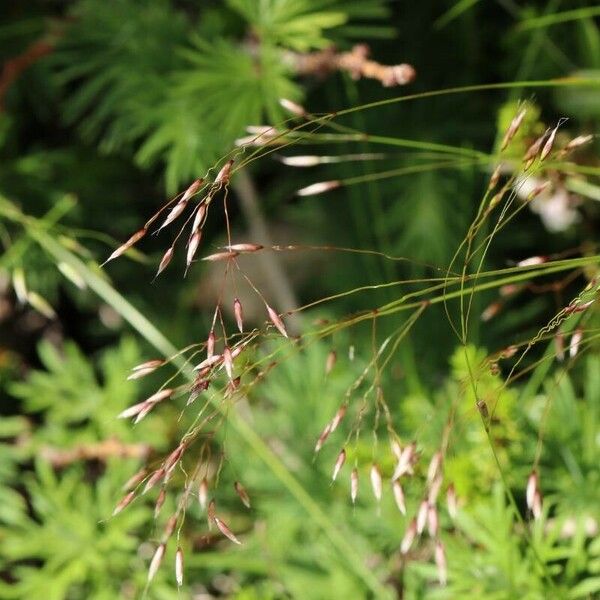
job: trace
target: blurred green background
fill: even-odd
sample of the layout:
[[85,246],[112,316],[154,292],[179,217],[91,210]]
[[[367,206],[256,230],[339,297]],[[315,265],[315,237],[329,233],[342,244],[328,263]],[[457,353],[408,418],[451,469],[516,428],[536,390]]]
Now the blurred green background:
[[[600,592],[600,366],[594,305],[561,321],[561,335],[583,332],[582,349],[555,360],[555,328],[536,334],[589,283],[586,299],[595,300],[600,188],[597,138],[564,159],[559,155],[523,175],[520,158],[535,138],[566,116],[555,145],[563,147],[576,136],[597,134],[600,115],[600,6],[584,1],[443,0],[417,2],[374,0],[81,0],[4,2],[0,20],[0,392],[0,598],[94,599],[135,598],[329,599],[334,598],[596,598]],[[226,156],[252,125],[291,127],[303,124],[280,105],[280,97],[294,100],[316,115],[410,95],[416,98],[343,113],[330,125],[319,123],[244,165],[253,148],[238,156],[227,200],[234,240],[345,248],[375,252],[291,251],[244,257],[243,270],[280,313],[344,292],[355,291],[284,317],[289,330],[307,343],[284,344],[269,336],[253,345],[254,357],[279,361],[208,434],[211,497],[243,545],[236,546],[208,526],[193,485],[188,509],[149,588],[146,584],[149,563],[187,482],[184,470],[173,475],[160,516],[153,515],[157,491],[148,492],[112,519],[124,483],[144,465],[154,469],[193,425],[196,403],[183,412],[185,397],[163,403],[136,427],[115,417],[128,406],[149,397],[165,379],[162,373],[127,381],[135,364],[206,339],[222,285],[223,267],[197,260],[186,275],[180,255],[156,281],[154,275],[172,232],[149,237],[125,256],[101,269],[98,265],[166,202]],[[459,320],[459,302],[435,303],[412,323],[404,311],[343,328],[343,318],[397,302],[404,293],[430,300],[441,295],[433,280],[462,269],[464,254],[454,254],[466,238],[496,164],[502,137],[521,103],[528,103],[527,117],[503,159],[502,179],[514,182],[516,217],[495,235],[487,253],[465,267],[468,274],[481,267],[497,282],[519,261],[535,255],[573,262],[524,282],[518,293],[502,299],[496,285],[473,296],[467,337],[458,340],[447,319]],[[423,496],[428,462],[439,448],[449,421],[452,425],[439,501],[440,535],[447,561],[447,584],[441,586],[434,541],[425,535],[403,556],[399,546]],[[354,79],[348,71],[301,73],[300,60],[320,51],[349,52],[357,44],[368,44],[371,59],[382,65],[411,64],[417,76],[409,85],[386,87],[377,79]],[[396,341],[383,370],[351,395],[349,413],[356,419],[363,399],[369,408],[338,481],[331,485],[332,466],[352,427],[348,417],[315,459],[314,442],[387,336]],[[384,398],[401,445],[415,441],[422,459],[404,485],[407,515],[397,510],[389,485],[395,462],[371,384]],[[240,293],[248,329],[265,327],[264,303],[242,283],[241,290],[226,289],[224,323],[233,332],[232,295]],[[204,228],[202,255],[226,244],[224,215],[215,210]],[[526,505],[525,486],[533,465],[539,470],[544,514],[532,521]],[[326,195],[301,197],[295,191],[318,181],[346,182]],[[371,462],[382,470],[385,490],[379,507],[368,487]],[[330,156],[309,169],[282,164],[282,156]],[[474,405],[478,397],[497,407],[487,432]],[[361,472],[357,506],[350,502],[348,476],[354,463]],[[185,579],[178,589],[173,566],[177,545],[185,554]],[[459,515],[451,519],[444,498],[451,483],[459,497]],[[541,184],[549,186],[529,208],[520,190]],[[240,479],[251,496],[251,510],[244,508],[232,486]],[[521,361],[497,354],[513,344],[526,351]],[[427,96],[427,91],[474,86],[461,92]],[[325,366],[332,350],[338,359],[328,374]],[[496,302],[498,313],[488,320],[484,310]],[[185,457],[190,474],[200,455]]]

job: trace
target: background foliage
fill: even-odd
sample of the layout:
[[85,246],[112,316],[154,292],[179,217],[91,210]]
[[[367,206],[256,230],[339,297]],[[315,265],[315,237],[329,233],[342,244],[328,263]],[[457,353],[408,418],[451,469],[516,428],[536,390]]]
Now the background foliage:
[[[374,286],[302,312],[301,327],[382,306],[418,289],[407,280],[444,276],[475,215],[503,134],[523,99],[531,110],[507,154],[518,160],[533,137],[565,115],[564,140],[599,130],[599,9],[584,1],[409,2],[312,0],[78,0],[10,4],[0,25],[0,239],[4,248],[0,263],[0,597],[5,598],[93,599],[114,598],[363,598],[594,598],[600,591],[600,432],[596,308],[566,319],[565,335],[582,325],[585,335],[579,355],[557,363],[550,334],[525,357],[518,376],[504,385],[512,363],[501,362],[490,372],[488,358],[507,346],[525,343],[597,275],[598,145],[595,138],[568,168],[559,164],[549,175],[557,189],[568,189],[576,219],[553,231],[527,207],[493,239],[484,270],[504,269],[529,256],[583,257],[572,272],[542,279],[555,287],[529,289],[507,300],[497,317],[483,324],[479,315],[499,294],[493,290],[476,294],[466,347],[453,334],[441,304],[426,311],[402,341],[383,374],[382,386],[402,441],[416,440],[423,455],[416,478],[406,483],[407,517],[399,513],[387,488],[378,509],[364,473],[356,506],[350,503],[346,481],[330,485],[332,467],[347,429],[314,460],[314,442],[371,356],[371,324],[340,330],[289,355],[242,404],[240,423],[228,422],[219,434],[226,460],[213,494],[228,523],[244,543],[237,547],[210,531],[198,502],[191,503],[178,536],[186,558],[185,584],[178,592],[172,568],[176,544],[169,545],[163,567],[145,592],[147,566],[175,498],[169,495],[159,519],[153,519],[153,501],[145,496],[111,519],[126,479],[176,445],[188,426],[179,401],[164,405],[136,427],[116,418],[120,411],[152,393],[161,377],[127,381],[130,368],[148,358],[205,339],[219,287],[218,273],[202,262],[184,278],[178,265],[150,284],[165,241],[158,236],[103,271],[98,264],[169,197],[214,166],[253,125],[291,123],[278,99],[296,100],[316,114],[406,95],[459,86],[581,76],[593,84],[510,88],[422,98],[349,113],[335,121],[346,130],[319,129],[315,136],[251,163],[241,174],[258,194],[259,210],[275,243],[315,244],[367,249],[411,259],[391,262],[375,254],[281,253],[280,263],[299,306],[358,286]],[[444,468],[462,503],[454,522],[443,508],[439,513],[448,562],[448,585],[438,585],[431,542],[425,541],[405,561],[398,546],[422,496],[422,480],[452,410],[459,421]],[[354,81],[345,73],[298,77],[293,57],[332,46],[348,51],[355,43],[368,43],[380,64],[411,63],[419,74],[410,88],[385,88],[373,80]],[[386,481],[395,469],[387,447],[367,432],[356,444],[347,463],[379,462]],[[296,171],[279,163],[280,155],[335,155],[382,152],[378,161],[334,162]],[[543,518],[530,522],[525,505],[525,482],[536,461],[544,494]],[[469,382],[471,365],[477,365],[478,396],[497,402],[492,443],[483,426]],[[358,182],[324,196],[298,199],[293,192],[318,180],[359,178]],[[235,232],[245,238],[251,224],[234,178],[230,211]],[[223,243],[224,220],[209,222],[203,244],[209,249]],[[403,320],[399,317],[377,320],[379,341],[394,333]],[[233,492],[233,482],[241,479],[251,494],[252,510],[245,509]],[[244,298],[247,321],[260,327],[264,314]],[[330,350],[337,350],[338,363],[327,377],[324,368]],[[278,287],[266,273],[255,272],[262,285]],[[343,134],[368,131],[372,143]],[[464,160],[478,151],[487,160]],[[318,136],[340,133],[334,142]]]

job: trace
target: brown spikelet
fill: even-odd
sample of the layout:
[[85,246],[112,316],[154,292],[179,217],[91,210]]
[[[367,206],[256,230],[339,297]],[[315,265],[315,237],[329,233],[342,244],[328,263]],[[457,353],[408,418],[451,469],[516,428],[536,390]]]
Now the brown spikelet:
[[186,443],[180,443],[169,455],[165,461],[163,467],[167,473],[173,470],[183,455],[186,448]]
[[581,135],[583,136],[578,136],[573,139],[559,152],[558,157],[561,159],[569,153],[574,150],[588,143],[593,139],[593,135]]
[[333,350],[328,353],[326,360],[325,369],[325,374],[328,375],[333,369],[336,363],[337,357],[337,353]]
[[339,453],[333,468],[332,477],[332,481],[335,481],[339,473],[345,462],[346,458],[346,453],[343,448]]
[[428,491],[428,495],[427,499],[430,504],[435,504],[443,481],[443,477],[440,473],[433,481],[430,486]]
[[194,367],[194,371],[202,371],[207,368],[211,368],[224,361],[223,355],[212,354],[212,355],[205,359],[200,363]]
[[119,514],[123,510],[131,503],[135,496],[135,491],[131,491],[125,495],[115,507],[112,514],[113,517]]
[[237,243],[239,244],[234,244],[226,247],[227,250],[231,252],[242,253],[251,253],[256,252],[263,249],[265,247],[259,244],[247,243]]
[[500,312],[503,307],[503,303],[500,301],[495,301],[487,306],[482,312],[480,317],[482,322],[488,322]]
[[214,515],[213,519],[218,528],[221,532],[224,535],[230,540],[236,544],[241,545],[242,543],[234,534],[225,522],[218,517]]
[[215,518],[216,503],[215,503],[214,499],[211,499],[208,505],[207,510],[207,516],[208,522],[210,527],[211,522],[213,522]]
[[180,587],[183,585],[183,552],[181,548],[182,547],[178,547],[176,552],[175,559],[175,575],[177,586]]
[[315,453],[319,452],[327,438],[331,432],[331,423],[328,423],[325,427],[318,439],[315,446]]
[[231,169],[234,162],[232,159],[229,159],[221,169],[217,175],[215,179],[215,184],[220,185],[227,185],[229,181],[231,173]]
[[165,550],[165,544],[161,543],[157,548],[154,554],[150,564],[147,579],[149,584],[151,582],[159,568],[162,562],[164,556]]
[[200,244],[202,237],[202,233],[200,229],[198,229],[192,234],[189,240],[187,248],[186,260],[186,264],[188,268],[191,264],[194,258]]
[[194,220],[192,224],[191,231],[195,231],[202,227],[203,223],[207,210],[207,204],[200,204],[197,208],[195,213]]
[[342,404],[334,416],[330,423],[329,429],[328,433],[332,433],[336,430],[346,413],[347,409],[347,404]]
[[540,156],[540,160],[545,160],[550,153],[554,144],[556,134],[561,123],[560,123],[552,130],[541,151]]
[[215,340],[215,335],[214,330],[211,329],[207,338],[206,349],[207,347],[207,360],[209,360],[214,356]]
[[144,237],[147,232],[147,228],[142,228],[135,233],[124,243],[115,250],[107,259],[103,264],[104,265],[110,261],[122,255],[126,251],[130,248],[142,238]]
[[413,474],[413,465],[416,461],[416,443],[413,442],[405,447],[402,451],[395,470],[392,476],[392,480],[396,480],[405,474]]
[[165,270],[172,260],[174,253],[174,248],[170,246],[164,254],[160,262],[156,275],[157,276],[159,275]]
[[498,165],[493,172],[490,178],[490,180],[488,186],[488,191],[490,191],[494,189],[498,183],[501,174],[502,166]]
[[430,537],[434,539],[437,537],[439,530],[439,520],[438,513],[436,507],[430,504],[427,515],[427,521],[428,533]]
[[155,520],[157,518],[164,503],[166,498],[166,489],[162,488],[157,498],[154,509],[154,516]]
[[147,468],[142,468],[137,472],[124,484],[122,490],[126,491],[130,490],[138,485],[145,477],[147,473]]
[[266,305],[267,311],[270,319],[275,326],[282,335],[287,338],[289,337],[284,324],[282,320],[278,314],[268,305]]
[[558,361],[561,362],[563,361],[565,356],[564,339],[564,335],[559,330],[555,336],[554,340],[555,344],[555,355]]
[[234,313],[238,329],[242,334],[243,330],[243,309],[240,300],[236,297],[234,300]]
[[441,451],[437,451],[433,456],[430,462],[428,467],[427,478],[427,484],[431,484],[438,476],[441,470],[443,458]]
[[168,520],[165,526],[163,533],[163,540],[166,542],[172,535],[176,527],[178,518],[177,514],[173,514]]
[[242,502],[246,508],[251,508],[251,504],[249,496],[245,488],[239,481],[234,481],[234,488],[237,494]]
[[202,258],[202,260],[212,262],[216,262],[224,260],[230,260],[238,256],[240,253],[233,251],[226,252],[220,252],[212,254]]
[[184,211],[188,203],[188,199],[182,198],[170,211],[165,220],[160,226],[158,230],[159,231],[166,227],[178,218]]
[[159,468],[151,475],[146,484],[142,492],[143,495],[150,490],[159,481],[164,478],[165,474],[165,470],[163,468]]
[[194,180],[191,185],[187,188],[182,197],[180,201],[181,202],[189,200],[192,196],[198,192],[202,185],[204,180],[201,178],[197,178],[199,179]]
[[514,137],[521,125],[527,111],[527,108],[522,108],[513,119],[510,124],[505,134],[501,144],[501,150],[504,151],[510,142]]
[[539,155],[543,145],[546,140],[547,132],[546,132],[534,141],[529,147],[524,155],[523,160],[525,164],[523,169],[528,170]]
[[231,351],[229,347],[225,346],[223,353],[223,360],[226,372],[229,380],[233,380],[233,361]]

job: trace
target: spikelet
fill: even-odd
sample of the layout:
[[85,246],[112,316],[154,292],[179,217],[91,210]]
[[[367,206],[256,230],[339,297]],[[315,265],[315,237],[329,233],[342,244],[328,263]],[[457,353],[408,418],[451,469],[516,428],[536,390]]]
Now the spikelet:
[[215,179],[215,184],[220,186],[228,184],[230,178],[232,166],[234,162],[231,158],[225,164],[218,173]]
[[267,304],[266,306],[269,318],[278,330],[283,336],[287,338],[289,337],[284,324],[282,320],[278,314]]
[[579,328],[572,334],[571,341],[569,347],[569,355],[571,358],[575,358],[579,350],[580,344],[582,340],[583,336],[583,332],[581,328]]
[[131,503],[135,496],[135,492],[131,491],[125,495],[115,507],[112,514],[113,517],[119,514],[123,510]]
[[410,523],[406,530],[401,543],[401,554],[406,555],[410,549],[416,537],[417,533],[417,524],[415,519],[413,518]]
[[292,114],[299,117],[303,117],[307,114],[305,109],[300,105],[288,99],[284,98],[280,98],[279,101],[280,105],[287,111]]
[[343,448],[338,455],[334,467],[332,474],[332,481],[335,481],[340,471],[343,466],[346,459],[346,453]]
[[429,504],[426,499],[421,502],[417,513],[416,522],[416,530],[419,535],[424,531],[427,522],[427,518],[429,510]]
[[334,189],[339,188],[342,184],[342,182],[338,180],[329,180],[331,181],[326,181],[315,183],[300,189],[296,193],[296,195],[304,197],[304,196],[308,196],[321,194]]
[[247,243],[239,243],[224,247],[230,252],[243,253],[251,253],[256,252],[263,249],[265,247],[259,244]]
[[224,535],[230,540],[236,544],[241,545],[241,541],[236,537],[226,523],[219,518],[215,515],[213,519],[218,528],[221,532]]
[[161,543],[157,548],[154,554],[149,567],[147,579],[148,583],[150,583],[156,574],[162,562],[164,556],[165,550],[165,543]]
[[164,504],[166,497],[166,489],[163,487],[159,493],[159,494],[156,501],[154,509],[154,518],[156,519],[158,516],[162,507]]
[[126,491],[130,490],[138,485],[145,477],[147,473],[147,468],[142,468],[137,472],[124,484],[122,490]]
[[207,360],[211,360],[214,355],[215,341],[215,335],[214,330],[211,329],[207,338],[206,349],[207,347]]
[[166,227],[179,217],[184,211],[188,203],[188,199],[182,198],[170,211],[165,220],[161,225],[157,231],[161,231],[162,229]]
[[328,353],[326,360],[325,369],[325,374],[328,375],[333,369],[335,365],[337,358],[337,353],[333,350]]
[[498,183],[502,170],[502,165],[498,165],[493,172],[490,178],[488,186],[488,191],[490,191],[494,189]]
[[535,494],[538,490],[539,482],[539,477],[537,471],[533,470],[530,474],[527,481],[526,492],[526,504],[528,509],[532,511]]
[[178,547],[176,552],[175,559],[175,574],[177,585],[180,588],[183,584],[183,552],[181,548],[182,547]]
[[204,218],[206,214],[207,210],[207,204],[200,204],[197,208],[194,218],[194,220],[192,224],[191,231],[195,231],[202,227]]
[[350,477],[350,493],[352,504],[355,504],[357,498],[358,492],[359,482],[358,469],[353,467]]
[[540,491],[536,489],[535,495],[534,493],[531,510],[533,516],[535,520],[539,520],[542,514],[542,497]]
[[543,264],[547,261],[547,257],[541,256],[534,256],[520,261],[516,263],[516,266],[521,267],[537,266],[538,265]]
[[443,481],[442,475],[438,475],[433,481],[430,486],[428,493],[428,502],[431,504],[435,504]]
[[336,430],[346,413],[347,405],[343,403],[340,407],[332,419],[329,425],[329,429],[328,433],[332,433]]
[[157,276],[159,275],[165,270],[172,260],[174,253],[174,249],[171,245],[164,254],[160,262],[156,275]]
[[543,135],[538,138],[530,145],[525,154],[523,159],[525,164],[524,165],[524,170],[528,170],[538,156],[546,139],[547,131]]
[[191,264],[197,251],[201,241],[202,237],[202,231],[199,229],[192,234],[189,240],[187,249],[186,260],[186,264],[188,268]]
[[144,494],[149,491],[153,486],[165,476],[165,468],[159,468],[151,475],[146,484],[142,492]]
[[243,331],[243,309],[240,300],[236,297],[233,304],[235,318],[238,329],[241,334]]
[[565,356],[564,339],[564,335],[560,331],[556,333],[554,340],[555,344],[555,353],[556,359],[560,362],[564,361]]
[[414,472],[412,467],[416,459],[416,444],[413,442],[403,449],[394,472],[392,476],[392,480],[396,480],[405,474],[412,474]]
[[445,586],[447,582],[447,566],[445,550],[442,542],[438,540],[436,543],[434,553],[434,558],[438,572],[438,580],[441,586]]
[[240,253],[233,251],[228,251],[226,252],[218,252],[202,258],[202,260],[210,262],[216,262],[224,260],[230,260],[238,256]]
[[550,153],[554,144],[555,139],[558,129],[562,123],[562,119],[551,132],[542,149],[540,156],[540,160],[545,160]]
[[142,238],[144,237],[148,230],[144,227],[135,233],[124,243],[115,250],[107,259],[103,264],[104,265],[110,261],[122,255],[126,251],[130,248]]
[[441,451],[437,451],[433,456],[428,467],[427,478],[427,484],[429,485],[437,478],[441,471],[442,464],[443,458]]
[[406,506],[404,493],[400,482],[397,480],[392,483],[392,488],[395,502],[398,509],[403,515],[406,515]]
[[514,137],[521,125],[527,111],[527,108],[522,108],[513,119],[510,124],[505,134],[501,144],[501,151],[504,151],[510,142]]
[[230,348],[226,345],[223,352],[223,360],[226,372],[229,380],[233,380],[233,361]]
[[239,481],[234,481],[234,488],[237,494],[242,502],[246,508],[251,508],[251,504],[249,495],[244,487]]
[[593,135],[581,135],[583,136],[578,136],[571,140],[558,154],[558,158],[562,159],[565,155],[574,150],[588,143],[593,139]]
[[315,446],[315,453],[318,453],[322,447],[327,438],[331,432],[331,423],[328,423],[325,427],[318,439]]
[[371,484],[374,496],[378,503],[380,502],[382,497],[382,478],[381,473],[377,465],[373,464],[370,471],[370,476]]
[[201,480],[199,485],[198,492],[198,498],[199,504],[202,510],[205,510],[207,506],[208,488],[208,483],[206,477]]
[[448,513],[452,520],[454,520],[458,513],[458,501],[454,485],[450,484],[447,489],[446,496],[446,501],[447,509]]
[[[194,367],[194,371],[201,371],[204,369],[209,368],[209,369],[222,362],[224,359],[223,355],[218,355],[212,354],[200,363]],[[209,337],[210,339],[210,334]]]
[[439,519],[437,510],[435,506],[429,505],[427,516],[427,523],[428,533],[430,537],[434,539],[437,537],[439,530]]
[[152,369],[156,369],[165,364],[165,361],[161,359],[152,359],[133,367],[131,370],[134,372],[142,370]]

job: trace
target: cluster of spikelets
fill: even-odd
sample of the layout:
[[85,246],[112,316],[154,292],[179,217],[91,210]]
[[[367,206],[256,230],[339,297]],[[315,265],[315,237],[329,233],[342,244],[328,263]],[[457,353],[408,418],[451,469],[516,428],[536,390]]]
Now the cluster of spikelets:
[[[156,275],[164,271],[172,260],[176,244],[189,224],[186,248],[186,272],[196,258],[211,205],[219,192],[224,191],[223,206],[227,223],[228,243],[221,251],[204,257],[204,261],[224,261],[226,265],[225,278],[231,267],[239,269],[236,259],[239,255],[267,250],[257,243],[232,243],[227,212],[227,193],[234,160],[228,160],[212,181],[197,179],[182,193],[166,204],[108,258],[107,262],[123,254],[146,235],[163,212],[169,211],[156,232],[166,228],[188,212],[185,222],[160,261]],[[225,399],[240,387],[241,377],[235,375],[235,361],[259,335],[253,332],[240,341],[230,345],[221,312],[219,299],[206,341],[198,346],[205,356],[194,368],[195,376],[192,385],[181,388],[162,388],[148,398],[124,410],[119,416],[139,422],[158,404],[183,391],[189,394],[187,405],[191,404],[213,381],[224,373],[226,378]],[[437,567],[439,583],[445,585],[447,577],[446,552],[439,534],[438,498],[444,484],[444,462],[448,438],[446,434],[440,448],[431,458],[423,481],[425,493],[401,540],[400,551],[405,558],[420,536],[427,533],[434,543],[433,558]],[[167,544],[194,490],[201,508],[207,513],[209,527],[215,526],[227,538],[237,544],[242,543],[218,513],[214,500],[209,500],[209,478],[200,471],[200,462],[186,485],[175,513],[168,520],[149,567],[148,580],[152,580],[162,562]],[[197,429],[187,435],[153,472],[143,468],[127,482],[125,495],[116,506],[114,514],[121,512],[139,495],[143,495],[160,483],[161,487],[155,505],[155,518],[159,514],[166,497],[166,487],[176,467],[193,441]],[[413,441],[403,446],[389,421],[390,449],[397,462],[389,483],[398,510],[405,516],[407,512],[403,487],[404,479],[416,476],[415,466],[420,458],[417,442]],[[471,228],[479,227],[503,201],[513,202],[519,175],[513,174],[500,186],[500,180],[504,172],[500,164],[491,176],[486,196],[489,200]],[[531,143],[523,157],[522,173],[526,173],[537,163],[542,164],[552,153],[561,121]],[[283,144],[290,130],[282,131],[270,126],[249,127],[249,136],[236,144],[243,148]],[[350,393],[366,378],[369,366],[350,388],[346,398],[317,439],[314,451],[318,453],[343,420],[348,410]],[[542,500],[537,469],[535,465],[526,484],[526,503],[531,515],[537,520],[542,515]],[[309,166],[344,160],[367,160],[380,155],[349,155],[345,157],[304,156],[283,158],[283,162],[292,166]],[[498,313],[506,299],[521,291],[525,286],[510,285],[500,288],[500,299],[485,309],[481,317],[486,322]],[[154,359],[133,367],[129,379],[141,378],[168,364],[170,360]],[[281,335],[288,337],[282,318],[266,301],[258,289],[242,274],[264,303],[268,319]],[[374,499],[379,503],[383,495],[384,483],[380,467],[373,463],[368,470]],[[324,193],[344,185],[339,179],[319,182],[297,191],[302,196]],[[506,149],[522,124],[528,107],[524,105],[512,121],[502,141],[501,150]],[[554,320],[555,329],[569,313],[585,311],[593,301],[583,301],[580,297],[567,306]],[[456,517],[459,504],[452,482],[446,482],[446,510],[452,520]],[[555,154],[560,159],[592,140],[591,136],[580,136],[573,139]],[[291,114],[308,122],[313,118],[304,108],[287,100],[281,103]],[[356,503],[359,486],[359,471],[355,466],[349,474],[350,502]],[[332,468],[332,480],[336,481],[346,462],[346,450],[342,447]],[[233,298],[233,311],[240,334],[244,334],[243,308],[238,298]],[[533,268],[547,261],[552,257],[536,256],[517,262],[516,267]],[[177,548],[175,570],[178,586],[183,582],[183,552]],[[242,483],[235,481],[234,488],[244,506],[250,509],[250,498]],[[572,358],[577,354],[583,331],[578,329],[572,334],[569,351]],[[559,331],[556,335],[556,357],[562,361],[565,352],[563,336]],[[490,417],[484,402],[480,400],[477,404],[485,425]],[[519,349],[513,346],[499,353],[496,358],[511,358]],[[333,350],[327,357],[325,369],[329,374],[337,359]],[[544,190],[535,188],[527,200],[532,200]],[[215,329],[219,323],[222,328],[222,339],[217,336]],[[490,359],[490,367],[497,367],[496,360]],[[266,370],[258,374],[256,382],[264,376]],[[217,352],[216,345],[221,342],[222,349]]]

